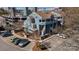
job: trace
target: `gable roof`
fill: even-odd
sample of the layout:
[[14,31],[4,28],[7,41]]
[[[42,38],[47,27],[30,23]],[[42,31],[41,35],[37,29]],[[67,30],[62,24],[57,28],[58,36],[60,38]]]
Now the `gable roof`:
[[37,12],[31,12],[33,13],[28,16],[31,18],[35,18],[36,17],[43,18],[40,20],[49,20],[47,19],[51,18],[52,14],[54,17],[62,16],[62,13],[57,13],[52,11],[46,12],[39,11]]
[[37,14],[41,16],[43,20],[45,20],[49,18],[53,15],[51,12],[36,12]]
[[32,12],[29,16],[31,18],[37,18],[35,17],[41,18],[40,15],[39,16],[36,12]]

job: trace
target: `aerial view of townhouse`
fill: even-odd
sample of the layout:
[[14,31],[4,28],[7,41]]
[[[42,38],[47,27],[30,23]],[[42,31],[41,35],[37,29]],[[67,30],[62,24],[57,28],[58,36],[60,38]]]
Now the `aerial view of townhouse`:
[[0,7],[0,51],[72,51],[72,50],[74,51],[79,50],[79,20],[78,22],[79,14],[79,8],[73,7],[74,8],[70,7]]

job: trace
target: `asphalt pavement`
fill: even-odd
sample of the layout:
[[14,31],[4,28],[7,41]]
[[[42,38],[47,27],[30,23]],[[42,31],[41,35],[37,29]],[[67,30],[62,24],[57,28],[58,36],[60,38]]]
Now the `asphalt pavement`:
[[0,35],[0,51],[23,51],[21,49],[14,47],[10,45],[9,45],[3,41],[3,39]]

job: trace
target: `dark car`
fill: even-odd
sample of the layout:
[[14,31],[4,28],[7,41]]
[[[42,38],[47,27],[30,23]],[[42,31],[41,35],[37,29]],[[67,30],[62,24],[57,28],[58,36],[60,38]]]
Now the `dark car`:
[[13,43],[16,45],[18,45],[21,40],[22,39],[16,38],[10,39],[12,40],[12,44]]
[[1,34],[4,38],[5,37],[12,36],[12,33],[10,31],[6,31]]
[[3,26],[1,26],[0,29],[0,31],[4,31],[5,30]]
[[41,44],[39,46],[42,50],[46,50],[47,48],[45,45]]
[[19,43],[18,45],[21,47],[24,47],[30,43],[30,41],[26,39],[22,39]]

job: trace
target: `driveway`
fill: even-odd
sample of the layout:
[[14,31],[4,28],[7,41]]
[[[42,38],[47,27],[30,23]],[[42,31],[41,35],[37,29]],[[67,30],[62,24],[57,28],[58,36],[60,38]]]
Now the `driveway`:
[[14,47],[11,46],[6,43],[1,39],[3,39],[0,35],[0,51],[23,51],[21,49]]

